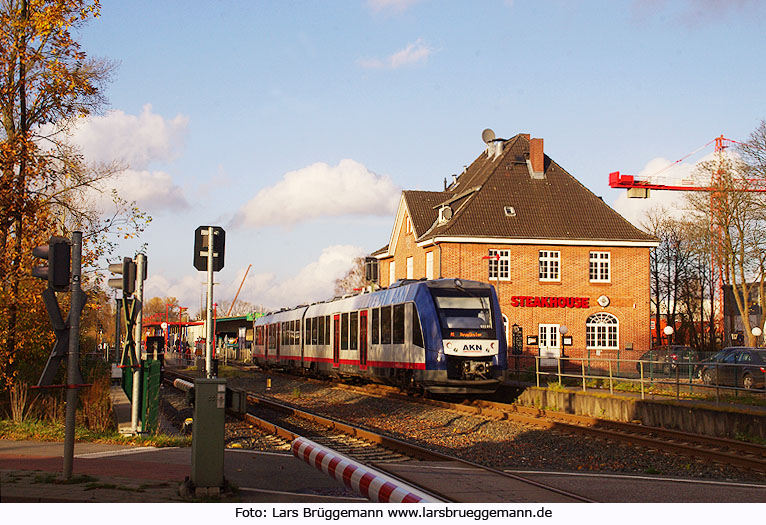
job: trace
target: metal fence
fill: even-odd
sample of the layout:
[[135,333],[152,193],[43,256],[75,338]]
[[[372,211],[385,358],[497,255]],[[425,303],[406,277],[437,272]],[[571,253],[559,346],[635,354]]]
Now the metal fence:
[[[557,383],[568,386],[578,386],[585,390],[589,388],[608,388],[611,394],[616,389],[634,391],[644,399],[647,393],[675,394],[676,399],[682,394],[714,395],[717,402],[722,395],[738,395],[745,393],[766,399],[766,371],[758,365],[719,363],[694,360],[680,360],[674,363],[661,360],[629,359],[618,357],[619,352],[602,352],[599,356],[549,358],[538,356],[508,356],[508,379],[539,385]],[[755,388],[746,388],[741,384],[742,371],[746,368],[755,378]],[[703,381],[702,372],[708,370],[707,381]]]

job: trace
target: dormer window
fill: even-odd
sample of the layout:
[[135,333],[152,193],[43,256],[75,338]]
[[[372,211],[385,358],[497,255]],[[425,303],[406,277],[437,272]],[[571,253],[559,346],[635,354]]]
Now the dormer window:
[[448,206],[445,206],[439,209],[439,216],[438,221],[440,224],[444,223],[448,221],[452,218],[453,214],[452,208]]
[[504,210],[505,216],[510,217],[515,217],[516,215],[516,211],[514,207],[512,206],[504,206]]

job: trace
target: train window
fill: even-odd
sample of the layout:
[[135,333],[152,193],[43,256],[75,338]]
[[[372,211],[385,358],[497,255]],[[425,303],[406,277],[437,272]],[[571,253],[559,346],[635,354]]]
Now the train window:
[[329,345],[330,343],[331,332],[330,323],[330,316],[325,316],[324,320],[325,324],[325,345]]
[[349,317],[348,313],[343,313],[341,316],[341,350],[348,350],[348,346],[349,342],[348,339],[348,335]]
[[276,325],[272,324],[268,326],[268,346],[271,350],[276,348],[275,333],[276,335]]
[[418,346],[424,349],[424,345],[423,336],[417,307],[413,302],[411,310],[412,315],[411,319],[411,323],[413,331],[413,345]]
[[491,299],[488,290],[474,291],[470,293],[463,290],[447,290],[431,289],[437,307],[443,331],[460,330],[474,331],[479,330],[493,330]]
[[381,308],[381,344],[391,344],[391,306],[386,306]]
[[405,304],[399,304],[393,306],[393,344],[404,344],[404,317]]
[[312,318],[311,342],[314,346],[318,344],[318,324],[319,318]]
[[297,332],[298,321],[294,319],[291,323],[291,340],[293,345],[298,345]]
[[320,318],[316,318],[318,322],[318,336],[317,340],[319,345],[324,345],[325,327],[324,318],[322,317],[318,317]]
[[286,344],[286,334],[287,332],[286,327],[286,323],[282,321],[281,325],[280,342],[281,346]]
[[379,324],[380,314],[380,309],[375,307],[372,311],[372,321],[371,319],[372,327],[372,344],[379,344],[380,336],[380,328]]
[[357,350],[358,330],[358,312],[350,312],[350,350]]

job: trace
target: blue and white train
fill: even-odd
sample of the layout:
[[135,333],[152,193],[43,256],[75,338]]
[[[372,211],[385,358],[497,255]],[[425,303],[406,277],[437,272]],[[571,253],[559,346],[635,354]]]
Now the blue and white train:
[[320,375],[355,377],[395,385],[405,390],[426,390],[432,393],[490,393],[495,391],[504,378],[507,367],[507,348],[497,296],[493,287],[485,283],[455,279],[425,280],[402,280],[386,289],[271,313],[254,320],[253,360],[261,365],[295,369]]

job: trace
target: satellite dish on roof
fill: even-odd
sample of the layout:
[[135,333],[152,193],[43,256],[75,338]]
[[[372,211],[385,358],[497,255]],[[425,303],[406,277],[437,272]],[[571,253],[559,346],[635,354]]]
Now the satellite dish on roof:
[[493,130],[488,128],[482,131],[482,139],[485,143],[489,144],[491,141],[495,140],[495,134]]

